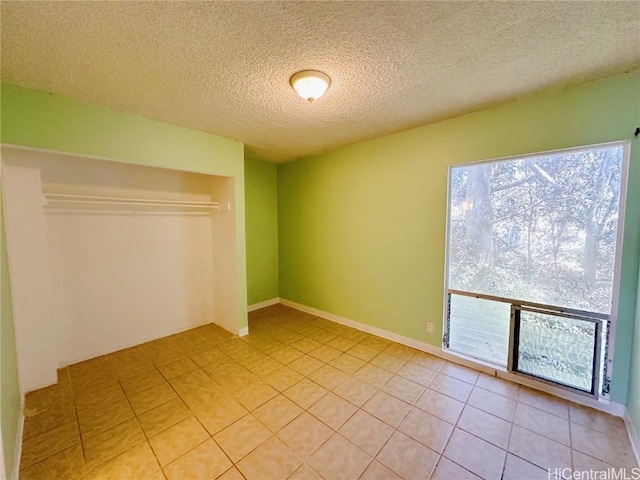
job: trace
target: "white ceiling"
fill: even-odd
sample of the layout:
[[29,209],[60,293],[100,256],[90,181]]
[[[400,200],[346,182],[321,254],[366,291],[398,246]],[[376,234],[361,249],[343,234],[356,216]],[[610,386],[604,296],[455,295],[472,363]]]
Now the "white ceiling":
[[[285,161],[501,103],[544,90],[578,83],[628,70],[640,64],[640,2],[457,2],[453,1],[365,2],[19,2],[1,1],[1,74],[4,81],[244,141],[250,154],[274,161]],[[311,105],[298,97],[288,84],[291,74],[303,69],[320,69],[333,79],[327,94]]]

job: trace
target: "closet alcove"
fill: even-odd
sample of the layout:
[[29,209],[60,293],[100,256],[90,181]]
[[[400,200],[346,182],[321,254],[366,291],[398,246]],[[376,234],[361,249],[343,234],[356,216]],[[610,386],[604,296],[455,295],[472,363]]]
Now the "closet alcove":
[[236,223],[234,213],[234,178],[129,164],[65,154],[2,146],[2,194],[19,366],[24,391],[56,383],[56,368],[209,323],[216,323],[235,335],[246,333],[238,325],[237,296]]

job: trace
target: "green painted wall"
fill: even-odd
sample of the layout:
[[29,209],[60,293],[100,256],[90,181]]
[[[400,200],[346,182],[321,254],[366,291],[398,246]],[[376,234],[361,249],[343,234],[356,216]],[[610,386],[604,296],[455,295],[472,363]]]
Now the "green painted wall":
[[245,158],[245,185],[247,268],[247,276],[248,304],[250,305],[278,297],[278,235],[277,212],[277,168],[276,164]]
[[[640,122],[640,70],[534,97],[351,146],[279,166],[278,175],[279,264],[281,297],[435,345],[440,345],[443,308],[447,179],[449,165],[520,154],[633,138],[625,230],[616,352],[611,399],[626,403],[640,248],[640,143],[631,135]],[[425,321],[433,321],[438,327],[435,334],[427,335]]]
[[634,424],[636,431],[640,435],[640,277],[638,283],[638,288],[636,308],[635,323],[633,338],[633,344],[630,365],[631,367],[629,381],[629,388],[627,400],[627,407],[630,416]]
[[[210,174],[243,176],[244,147],[242,143],[213,135],[97,106],[80,103],[70,99],[2,83],[1,88],[2,112],[1,134],[2,142],[19,145],[99,157],[123,162]],[[244,207],[244,195],[242,191],[242,207]]]
[[0,193],[0,361],[1,368],[0,375],[0,414],[2,441],[5,466],[5,478],[11,478],[13,471],[16,452],[17,435],[21,412],[21,397],[19,389],[17,361],[11,294],[8,272],[8,263],[6,247],[4,223],[2,216],[2,202]]
[[238,324],[240,328],[247,326],[246,307],[245,208],[244,203],[244,145],[240,142],[146,118],[92,105],[83,104],[67,98],[26,89],[3,83],[1,87],[2,112],[0,138],[5,143],[98,157],[122,162],[216,175],[231,176],[235,178],[235,209],[237,258]]

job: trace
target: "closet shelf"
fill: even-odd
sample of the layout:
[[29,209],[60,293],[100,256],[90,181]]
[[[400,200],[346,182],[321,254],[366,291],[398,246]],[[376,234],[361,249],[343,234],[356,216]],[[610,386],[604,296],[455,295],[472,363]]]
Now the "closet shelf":
[[78,204],[107,205],[130,206],[157,207],[193,208],[200,209],[220,209],[220,202],[181,201],[133,198],[69,194],[49,193],[44,193],[44,199],[45,205],[53,203]]

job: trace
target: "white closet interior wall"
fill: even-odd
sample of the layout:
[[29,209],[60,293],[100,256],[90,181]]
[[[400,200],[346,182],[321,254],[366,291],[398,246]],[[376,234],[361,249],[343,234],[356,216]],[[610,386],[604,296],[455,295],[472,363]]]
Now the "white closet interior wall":
[[[234,217],[226,207],[233,198],[233,179],[200,174],[40,152],[12,150],[8,152],[3,148],[3,183],[11,183],[4,190],[5,210],[19,210],[19,205],[41,203],[42,214],[37,218],[25,218],[21,212],[7,213],[7,244],[12,271],[11,257],[20,247],[21,239],[30,229],[41,237],[30,248],[46,248],[47,272],[42,266],[25,273],[24,261],[15,264],[25,278],[44,274],[50,282],[49,301],[40,306],[39,316],[49,310],[57,367],[62,366],[215,321],[236,335],[235,226]],[[222,209],[133,206],[50,202],[45,206],[43,193],[194,202],[212,202],[224,200]],[[26,344],[34,341],[47,342],[34,328],[21,330],[31,338],[18,339],[18,356],[33,356]],[[25,171],[30,172],[30,185],[19,185]],[[21,316],[16,308],[16,323],[34,321]],[[39,172],[41,183],[39,190],[33,174],[34,170]]]

